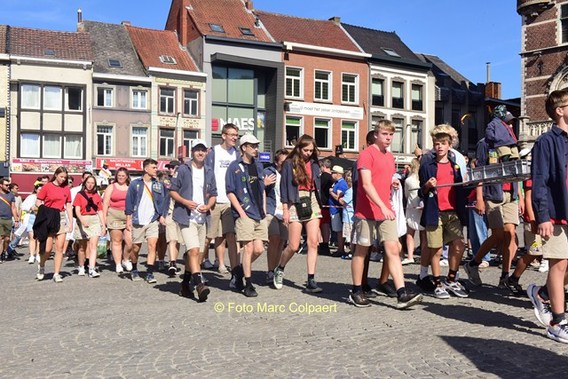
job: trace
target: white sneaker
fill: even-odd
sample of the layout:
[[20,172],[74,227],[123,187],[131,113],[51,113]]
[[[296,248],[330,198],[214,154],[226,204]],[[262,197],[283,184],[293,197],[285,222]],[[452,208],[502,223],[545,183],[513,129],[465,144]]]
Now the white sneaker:
[[85,267],[83,266],[78,266],[78,276],[85,276]]
[[57,273],[53,275],[53,280],[55,283],[59,283],[63,282],[62,276],[59,274]]
[[96,278],[100,277],[100,272],[99,274],[97,270],[95,269],[97,268],[93,268],[89,270],[89,277],[92,278]]
[[132,267],[132,262],[129,260],[124,261],[123,259],[122,264],[123,269],[128,272],[132,271],[133,265]]
[[449,263],[447,259],[441,259],[440,262],[440,266],[443,267],[448,267],[449,265]]
[[123,274],[124,270],[121,264],[117,264],[115,269],[116,273],[120,275]]
[[30,256],[28,260],[28,263],[31,264],[35,263],[35,256],[31,255]]
[[205,269],[210,270],[214,268],[214,265],[209,261],[211,260],[207,259],[202,263],[202,268]]
[[36,275],[36,279],[39,281],[43,280],[44,278],[44,276],[45,268],[38,265],[38,270]]
[[224,264],[218,268],[218,272],[221,274],[227,274],[229,272],[226,266]]
[[38,263],[39,265],[40,261],[40,254],[36,254],[35,257],[36,263]]
[[542,259],[541,263],[538,270],[539,272],[544,273],[549,271],[549,263],[547,259]]

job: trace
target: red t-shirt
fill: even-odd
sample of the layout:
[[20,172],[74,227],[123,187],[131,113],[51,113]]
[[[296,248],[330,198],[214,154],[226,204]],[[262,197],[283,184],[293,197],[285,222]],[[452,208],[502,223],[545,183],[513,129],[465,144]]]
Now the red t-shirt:
[[86,198],[80,193],[76,195],[73,203],[73,207],[80,206],[80,215],[96,215],[98,211],[102,211],[102,199],[98,193],[91,194],[91,193],[84,192],[88,198],[92,199],[93,203],[96,205],[97,209],[93,209],[92,206],[88,211],[87,208],[88,202]]
[[311,191],[314,189],[313,180],[312,169],[311,164],[311,160],[309,160],[309,161],[305,163],[305,170],[309,181],[309,185],[302,184],[298,186],[298,190],[307,191]]
[[[450,211],[455,210],[456,199],[455,198],[455,188],[452,186],[447,186],[443,187],[439,187],[436,189],[437,193],[439,210],[442,211]],[[454,172],[452,167],[452,163],[448,161],[449,162],[443,163],[437,162],[437,173],[436,177],[437,185],[448,184],[454,183]]]
[[66,204],[71,202],[71,194],[69,186],[59,187],[61,186],[56,186],[53,182],[49,182],[41,188],[37,195],[37,199],[43,201],[44,205],[48,207],[57,209],[61,211],[65,210]]
[[[358,171],[365,170],[370,170],[372,177],[372,183],[382,201],[388,209],[392,211],[392,205],[390,200],[393,175],[395,174],[395,164],[394,155],[388,151],[384,153],[379,150],[375,144],[361,151],[357,164]],[[385,217],[380,209],[375,203],[371,201],[363,187],[362,181],[360,178],[357,188],[357,198],[355,216],[360,219],[379,220],[384,220]],[[361,173],[358,177],[361,178]]]

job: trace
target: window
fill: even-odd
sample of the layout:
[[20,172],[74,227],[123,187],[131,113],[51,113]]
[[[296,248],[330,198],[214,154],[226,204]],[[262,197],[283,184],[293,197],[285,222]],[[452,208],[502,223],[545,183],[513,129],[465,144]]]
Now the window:
[[82,88],[76,87],[66,87],[66,110],[75,111],[82,111],[83,96],[83,92]]
[[302,69],[296,68],[286,67],[286,97],[303,98],[302,89]]
[[331,79],[331,72],[317,71],[315,73],[315,88],[314,99],[322,101],[331,101],[331,85],[330,87]]
[[194,90],[184,90],[184,94],[183,113],[186,116],[197,117],[199,113],[199,92]]
[[394,50],[390,48],[382,48],[382,49],[388,56],[392,57],[401,58],[401,56]]
[[97,155],[108,156],[112,155],[112,146],[113,128],[112,126],[98,125],[97,128]]
[[412,125],[410,147],[411,151],[413,151],[416,146],[417,145],[422,146],[422,135],[423,121],[421,120],[412,120]]
[[192,145],[192,141],[198,139],[199,137],[199,131],[195,130],[184,130],[183,133],[183,144],[186,148],[186,156],[190,155]]
[[331,149],[330,137],[330,133],[331,127],[330,129],[331,120],[327,119],[315,119],[314,126],[314,137],[316,144],[319,148],[327,149]]
[[143,127],[132,127],[132,156],[139,157],[147,157],[147,128]]
[[21,87],[21,107],[24,109],[40,109],[40,85],[22,84]]
[[380,79],[373,78],[372,81],[372,105],[375,106],[384,106],[384,80]]
[[97,106],[104,107],[114,107],[113,88],[103,87],[97,87]]
[[358,76],[350,74],[342,74],[342,102],[351,103],[357,103],[357,88]]
[[167,114],[174,114],[175,94],[175,90],[170,88],[160,88],[160,113]]
[[404,109],[404,96],[403,98],[404,93],[403,89],[404,83],[398,82],[392,82],[392,108]]
[[351,121],[342,121],[341,130],[341,144],[345,150],[355,150],[357,145],[356,136],[357,138],[357,122]]
[[44,94],[43,103],[43,108],[47,110],[62,110],[62,88],[57,86],[45,86],[43,89]]
[[209,25],[211,30],[211,31],[221,33],[225,33],[225,31],[223,27],[219,24],[210,23]]
[[40,156],[40,138],[39,134],[23,133],[20,136],[20,157],[39,158]]
[[159,144],[159,156],[174,156],[174,129],[160,129]]
[[83,155],[82,153],[83,139],[82,135],[64,135],[64,158],[73,159],[81,159]]
[[568,43],[568,4],[564,4],[562,5],[561,6],[560,19],[561,25],[561,42],[564,43]]
[[146,110],[147,108],[147,99],[148,91],[146,90],[132,90],[132,108],[135,109]]
[[160,55],[160,61],[165,64],[169,64],[173,65],[177,64],[176,60],[172,56],[166,55]]
[[121,61],[118,59],[108,59],[108,66],[112,68],[121,68],[122,66]]
[[285,124],[286,132],[285,138],[286,140],[286,146],[294,146],[299,138],[302,132],[302,118],[298,117],[286,117],[286,126]]
[[422,85],[419,85],[413,84],[411,93],[412,97],[412,110],[421,111],[423,110],[422,91]]
[[240,30],[243,35],[250,36],[254,36],[254,34],[250,28],[243,27],[239,27]]
[[61,135],[49,134],[43,135],[43,158],[61,158]]
[[47,56],[55,56],[55,52],[54,50],[50,48],[46,48],[44,51],[44,55]]
[[405,120],[402,118],[392,118],[392,122],[395,127],[395,131],[391,145],[391,151],[394,153],[402,153],[404,144],[404,124]]

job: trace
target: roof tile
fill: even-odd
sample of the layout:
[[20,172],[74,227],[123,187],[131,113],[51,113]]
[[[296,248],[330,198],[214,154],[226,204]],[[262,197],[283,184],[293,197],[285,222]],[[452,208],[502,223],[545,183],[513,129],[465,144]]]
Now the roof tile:
[[[73,60],[94,61],[94,56],[91,47],[88,34],[83,32],[66,32],[36,29],[17,27],[10,27],[10,45],[8,48],[10,54],[38,58],[47,58],[67,60]],[[54,55],[46,55],[46,50],[51,50]]]
[[8,26],[6,25],[0,25],[0,54],[5,53],[6,53],[7,49],[6,42],[7,44],[7,32]]

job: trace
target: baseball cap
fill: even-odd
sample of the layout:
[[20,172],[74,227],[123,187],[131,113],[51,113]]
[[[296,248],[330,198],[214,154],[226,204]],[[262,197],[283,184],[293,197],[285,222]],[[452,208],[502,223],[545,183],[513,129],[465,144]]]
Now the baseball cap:
[[337,173],[344,174],[344,170],[343,167],[342,167],[338,165],[335,165],[333,166],[331,171]]
[[207,143],[203,140],[199,140],[201,139],[193,141],[192,150],[196,148],[196,147],[202,145],[206,150],[208,147]]
[[250,134],[244,134],[240,139],[240,143],[241,145],[248,144],[259,144],[260,142],[254,135]]
[[513,120],[514,119],[515,119],[514,115],[510,112],[507,111],[503,120],[503,121],[507,123]]
[[180,165],[180,162],[177,160],[173,160],[169,162],[166,166],[166,168],[171,168],[176,167]]

